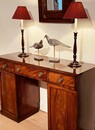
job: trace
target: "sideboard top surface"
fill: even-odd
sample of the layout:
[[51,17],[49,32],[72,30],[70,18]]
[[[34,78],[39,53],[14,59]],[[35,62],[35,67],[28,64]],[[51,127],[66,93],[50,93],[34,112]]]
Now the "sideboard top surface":
[[15,52],[17,53],[4,54],[6,55],[0,55],[0,59],[10,60],[10,61],[22,64],[28,64],[38,66],[43,67],[47,69],[50,69],[56,71],[60,71],[66,73],[64,72],[77,75],[89,70],[95,68],[95,64],[84,63],[83,62],[82,67],[79,67],[75,69],[73,68],[68,67],[68,65],[71,61],[70,60],[66,60],[62,59],[61,58],[60,63],[53,63],[49,62],[50,57],[45,56],[41,56],[43,57],[43,61],[38,61],[34,60],[34,57],[37,55],[31,54],[30,53],[29,57],[23,58],[18,57],[19,52]]

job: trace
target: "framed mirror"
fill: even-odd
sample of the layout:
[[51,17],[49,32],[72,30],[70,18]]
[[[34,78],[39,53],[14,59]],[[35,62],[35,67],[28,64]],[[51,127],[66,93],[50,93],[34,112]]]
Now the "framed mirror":
[[63,17],[68,7],[72,1],[75,1],[73,0],[38,0],[39,14],[39,22],[54,23],[72,23],[75,21],[72,19],[63,19]]

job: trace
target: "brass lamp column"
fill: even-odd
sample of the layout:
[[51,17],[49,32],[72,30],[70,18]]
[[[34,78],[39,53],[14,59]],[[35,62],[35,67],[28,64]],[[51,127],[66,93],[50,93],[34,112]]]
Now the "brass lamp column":
[[27,57],[30,55],[24,52],[25,49],[24,44],[24,33],[23,20],[30,20],[31,18],[27,9],[26,6],[18,6],[12,18],[13,19],[20,19],[21,21],[21,37],[22,35],[21,43],[22,49],[22,53],[21,53],[17,56],[22,57]]
[[75,19],[75,24],[74,39],[73,54],[73,61],[67,66],[72,67],[80,67],[82,64],[76,60],[77,58],[77,33],[78,35],[77,28],[77,19],[80,19],[87,18],[87,16],[84,8],[82,2],[71,2],[71,3],[66,12],[63,18],[68,19]]

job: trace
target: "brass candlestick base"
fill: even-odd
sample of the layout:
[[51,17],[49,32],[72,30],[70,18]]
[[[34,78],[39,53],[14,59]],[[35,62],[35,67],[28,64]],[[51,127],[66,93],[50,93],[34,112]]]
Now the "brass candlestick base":
[[77,32],[74,32],[74,41],[73,54],[73,62],[72,62],[67,66],[74,68],[72,67],[77,67],[75,68],[80,67],[83,65],[79,62],[77,60],[76,62],[77,54]]

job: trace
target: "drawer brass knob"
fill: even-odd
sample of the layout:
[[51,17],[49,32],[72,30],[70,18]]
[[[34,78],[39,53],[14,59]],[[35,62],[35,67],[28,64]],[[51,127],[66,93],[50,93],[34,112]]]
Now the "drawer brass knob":
[[40,71],[38,74],[39,77],[42,77],[43,75],[42,71],[41,73]]
[[3,64],[2,68],[5,69],[7,66],[7,64]]
[[58,82],[61,83],[63,82],[63,78],[59,78]]
[[16,71],[19,72],[21,71],[21,68],[16,68]]

